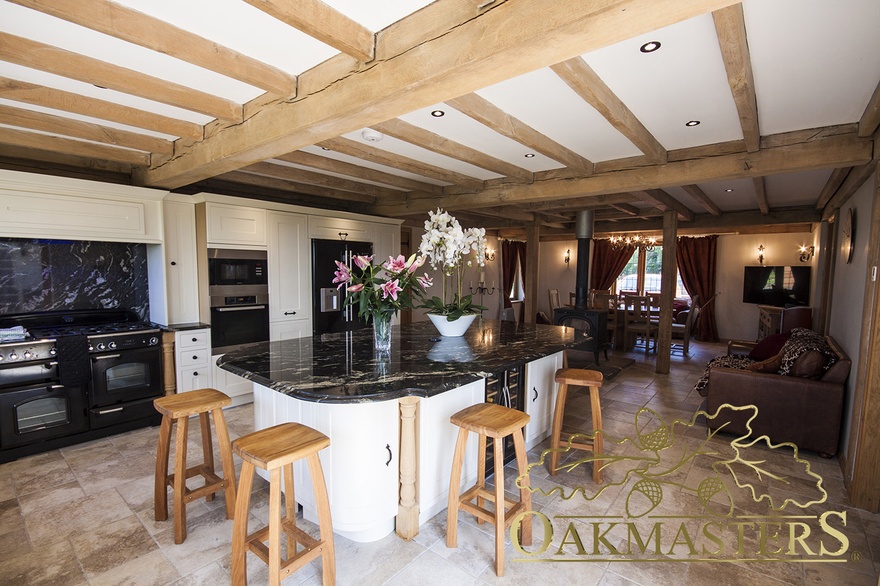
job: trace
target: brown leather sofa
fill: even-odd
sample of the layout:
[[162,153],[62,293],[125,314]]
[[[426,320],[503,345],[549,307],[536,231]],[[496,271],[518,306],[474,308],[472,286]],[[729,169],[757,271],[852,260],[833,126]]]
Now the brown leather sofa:
[[[752,437],[767,435],[773,443],[791,442],[803,449],[818,452],[821,457],[832,457],[838,449],[846,382],[852,362],[831,336],[825,339],[838,359],[818,381],[794,376],[718,367],[710,368],[707,390],[708,412],[713,414],[722,404],[741,405],[754,405],[758,407],[758,416],[751,423]],[[719,417],[708,422],[709,429],[717,429],[727,422],[723,429],[725,433],[743,435],[747,434],[746,423],[753,411],[724,410]],[[735,342],[728,346],[728,353],[737,348],[748,349],[756,344],[748,342]]]

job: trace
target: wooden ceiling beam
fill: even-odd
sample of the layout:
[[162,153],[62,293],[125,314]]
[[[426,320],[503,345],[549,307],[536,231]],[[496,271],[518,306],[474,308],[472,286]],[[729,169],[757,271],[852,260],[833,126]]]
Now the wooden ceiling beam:
[[109,161],[114,161],[133,165],[146,166],[150,161],[150,154],[139,151],[120,148],[73,139],[53,136],[22,130],[0,127],[0,143],[28,148],[37,149],[59,153],[75,153],[80,156],[86,156]]
[[755,153],[738,153],[605,173],[596,173],[588,177],[553,179],[536,182],[532,185],[504,185],[490,188],[478,193],[463,195],[449,195],[429,202],[424,200],[409,200],[396,206],[379,206],[373,211],[378,214],[394,216],[399,211],[411,211],[416,208],[424,211],[438,207],[449,208],[466,199],[470,207],[489,207],[501,204],[524,203],[581,198],[589,199],[597,196],[632,191],[669,187],[712,181],[752,177],[865,164],[873,158],[873,140],[841,135],[770,149],[763,148]]
[[376,201],[375,197],[368,195],[354,193],[326,186],[316,185],[288,180],[280,177],[257,174],[242,170],[219,175],[216,179],[273,189],[280,191],[308,194],[348,202],[371,203]]
[[731,5],[737,0],[604,0],[600,8],[591,2],[561,2],[554,0],[497,3],[485,11],[459,0],[438,0],[381,31],[377,36],[376,59],[366,66],[345,55],[331,59],[298,76],[298,99],[270,104],[224,132],[181,150],[170,160],[134,174],[139,185],[174,188],[327,140],[479,89],[566,59]]
[[817,210],[822,210],[831,198],[837,191],[852,169],[852,167],[841,167],[834,170],[824,186],[818,198],[815,206]]
[[[727,212],[720,218],[707,213],[695,215],[694,220],[684,227],[690,230],[697,230],[706,233],[716,230],[727,231],[741,231],[750,226],[765,226],[777,228],[771,231],[779,231],[779,226],[787,224],[796,224],[807,227],[803,231],[809,232],[811,223],[819,222],[821,214],[810,206],[785,209],[775,209],[766,215],[757,210]],[[629,231],[637,231],[644,232],[662,230],[662,218],[657,218],[629,222],[624,228]],[[622,223],[615,224],[609,223],[600,225],[597,221],[596,232],[623,232]]]
[[876,159],[864,165],[855,166],[851,169],[846,178],[825,206],[821,214],[821,218],[824,222],[833,216],[836,209],[840,207],[876,172],[878,167]]
[[752,177],[754,187],[756,194],[758,207],[761,213],[765,215],[769,214],[770,208],[768,198],[766,191],[766,184],[763,176]]
[[92,117],[175,136],[197,139],[203,138],[203,129],[201,125],[176,119],[103,100],[3,77],[0,77],[0,98],[21,102]]
[[102,181],[111,183],[130,184],[131,168],[130,164],[67,153],[55,152],[29,148],[18,145],[10,145],[0,144],[0,167],[6,169],[34,173]]
[[372,129],[438,154],[468,163],[477,167],[495,172],[503,176],[515,178],[524,182],[531,182],[533,178],[532,172],[456,142],[397,118],[370,126]]
[[256,174],[264,175],[287,180],[302,184],[316,185],[369,196],[373,198],[384,198],[393,201],[404,196],[405,192],[395,190],[361,182],[280,164],[262,162],[243,167],[241,171]]
[[282,96],[293,96],[296,91],[296,77],[281,70],[163,21],[132,9],[106,0],[9,0],[15,3],[157,52],[162,53]]
[[611,207],[617,210],[626,216],[634,217],[639,216],[643,213],[641,209],[637,207],[627,203],[616,203],[611,205]]
[[635,201],[635,197],[628,193],[614,193],[594,196],[578,197],[560,200],[555,199],[534,201],[516,204],[519,208],[530,211],[540,211],[544,212],[549,211],[570,211],[593,210],[600,209],[610,205]]
[[743,12],[742,4],[735,4],[716,11],[712,14],[730,87],[738,113],[747,151],[754,152],[760,148],[760,136],[755,85],[752,69]]
[[593,163],[575,152],[563,146],[537,131],[518,119],[510,115],[476,93],[471,93],[450,100],[446,100],[446,104],[498,133],[563,164],[567,167],[588,174],[593,172]]
[[676,212],[681,220],[691,222],[694,218],[694,212],[687,207],[672,196],[661,189],[647,189],[645,190],[634,190],[630,192],[637,197],[653,205],[662,211],[672,210]]
[[322,147],[368,161],[411,173],[461,186],[470,189],[482,189],[483,184],[481,180],[435,166],[381,149],[369,147],[359,142],[342,137],[338,137],[320,142],[316,146]]
[[129,131],[21,108],[17,108],[0,104],[0,124],[25,128],[54,134],[124,147],[148,152],[168,155],[173,153],[174,144],[170,141]]
[[858,123],[858,133],[860,137],[868,137],[873,135],[880,125],[880,84],[878,84],[873,93]]
[[244,0],[249,4],[285,23],[334,48],[363,62],[373,61],[374,56],[374,36],[372,32],[355,21],[319,0]]
[[0,32],[0,53],[2,60],[91,84],[178,107],[228,121],[240,122],[242,118],[242,107],[235,102],[171,82],[146,75],[96,59],[18,36]]
[[662,163],[667,161],[666,150],[629,109],[582,58],[579,56],[551,66],[551,69],[574,91],[601,114],[611,124],[655,163]]
[[721,217],[722,213],[720,209],[709,197],[703,190],[696,185],[692,184],[687,185],[681,185],[682,189],[692,197],[698,201],[708,212],[717,217]]
[[284,161],[310,167],[333,173],[345,175],[363,180],[376,182],[410,191],[421,191],[441,195],[443,191],[442,187],[428,183],[423,182],[343,161],[318,155],[304,151],[295,151],[274,158]]

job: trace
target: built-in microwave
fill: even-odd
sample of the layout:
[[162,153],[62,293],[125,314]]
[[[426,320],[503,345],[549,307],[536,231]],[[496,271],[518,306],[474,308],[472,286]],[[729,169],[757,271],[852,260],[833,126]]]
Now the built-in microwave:
[[208,252],[209,286],[220,286],[267,285],[267,251],[250,250],[216,249],[209,247]]

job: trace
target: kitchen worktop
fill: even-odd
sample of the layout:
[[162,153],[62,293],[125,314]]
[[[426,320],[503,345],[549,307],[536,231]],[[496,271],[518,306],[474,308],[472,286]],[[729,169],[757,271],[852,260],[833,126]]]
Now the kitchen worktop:
[[482,319],[476,321],[462,338],[442,338],[430,322],[420,322],[393,327],[391,353],[386,360],[378,360],[374,352],[372,328],[350,332],[252,344],[224,355],[217,363],[221,368],[278,392],[306,401],[346,403],[381,401],[410,395],[429,397],[457,388],[491,374],[577,346],[587,340],[584,333],[570,328]]

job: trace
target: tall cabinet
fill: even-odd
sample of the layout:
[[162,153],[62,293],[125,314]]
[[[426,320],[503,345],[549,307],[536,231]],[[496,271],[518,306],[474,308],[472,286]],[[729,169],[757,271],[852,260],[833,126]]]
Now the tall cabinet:
[[270,309],[270,339],[274,341],[311,335],[310,262],[308,227],[308,218],[304,215],[285,212],[269,211],[267,219],[268,246],[267,250]]

